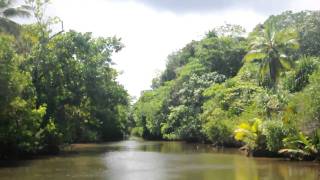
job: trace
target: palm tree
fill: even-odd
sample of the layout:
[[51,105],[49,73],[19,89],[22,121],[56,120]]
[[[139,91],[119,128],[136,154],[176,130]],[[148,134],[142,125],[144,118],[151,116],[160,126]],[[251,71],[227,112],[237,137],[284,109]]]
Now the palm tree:
[[0,0],[0,32],[5,32],[10,34],[17,35],[19,34],[19,24],[18,24],[12,20],[11,19],[11,18],[18,17],[28,17],[31,15],[29,11],[31,9],[30,7],[26,5],[22,5],[17,7],[14,6],[14,0]]
[[265,24],[264,28],[262,25],[261,29],[256,36],[255,35],[250,44],[250,50],[244,58],[245,62],[251,62],[255,61],[259,62],[260,66],[260,73],[261,77],[266,76],[270,79],[274,88],[277,81],[281,71],[291,68],[291,64],[290,59],[287,55],[286,52],[291,49],[298,49],[299,45],[297,39],[299,34],[295,30],[291,29],[286,29],[281,31],[277,31],[273,23],[272,22]]

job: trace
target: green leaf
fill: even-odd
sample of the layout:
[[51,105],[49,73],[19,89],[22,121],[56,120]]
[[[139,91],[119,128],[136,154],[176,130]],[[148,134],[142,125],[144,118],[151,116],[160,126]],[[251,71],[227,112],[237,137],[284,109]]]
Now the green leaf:
[[244,58],[245,61],[248,62],[252,62],[254,60],[258,60],[266,58],[267,55],[265,55],[267,54],[258,50],[253,50],[249,52]]

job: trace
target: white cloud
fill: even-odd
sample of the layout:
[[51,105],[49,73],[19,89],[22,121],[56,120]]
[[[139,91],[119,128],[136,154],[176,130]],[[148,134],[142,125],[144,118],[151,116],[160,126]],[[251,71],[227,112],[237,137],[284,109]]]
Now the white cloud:
[[[95,36],[111,36],[116,35],[122,39],[126,47],[120,52],[112,57],[117,64],[116,68],[124,73],[119,78],[119,82],[123,84],[132,96],[139,96],[141,90],[148,89],[157,70],[163,70],[165,66],[165,61],[168,54],[183,47],[187,43],[194,39],[200,39],[205,32],[218,25],[222,25],[226,22],[228,23],[239,24],[250,30],[258,23],[262,21],[268,17],[256,12],[248,10],[238,10],[232,9],[219,12],[207,13],[180,14],[167,11],[157,11],[143,4],[132,1],[85,0],[54,0],[50,8],[50,14],[54,14],[63,19],[66,29],[73,29],[83,32],[93,32]],[[304,7],[302,3],[298,5],[291,5],[290,8],[297,10]],[[307,0],[309,4],[317,2],[316,0]],[[307,6],[311,8],[312,4]]]

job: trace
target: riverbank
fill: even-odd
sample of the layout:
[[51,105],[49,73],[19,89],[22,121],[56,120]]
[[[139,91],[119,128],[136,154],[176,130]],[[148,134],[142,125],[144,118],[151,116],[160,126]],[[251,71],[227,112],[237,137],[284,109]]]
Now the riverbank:
[[[234,153],[241,155],[244,157],[251,158],[279,159],[287,161],[295,161],[297,160],[276,152],[274,152],[263,150],[255,150],[249,152],[246,146],[241,146],[240,143],[235,146],[220,146],[214,145],[208,142],[204,143],[196,142],[179,141],[165,140],[144,140],[143,138],[131,136],[124,141],[128,141],[142,143],[170,143],[168,144],[175,143],[184,144],[188,146],[190,145],[193,146],[193,149],[196,153],[198,149],[206,149],[206,151],[215,153],[218,152],[225,152],[225,151],[229,152],[230,150]],[[113,142],[88,143],[80,143],[66,144],[59,147],[59,152],[55,153],[47,153],[31,154],[27,154],[17,157],[5,159],[0,160],[0,167],[5,167],[7,162],[9,166],[13,166],[21,161],[35,160],[42,159],[58,157],[63,156],[75,155],[84,152],[90,153],[91,152],[102,152],[106,151],[106,147],[110,151],[116,151],[122,148],[118,147],[111,146],[118,143],[123,141],[111,141]],[[320,161],[310,158],[308,159],[302,159],[299,161],[307,162],[311,162],[320,163]]]

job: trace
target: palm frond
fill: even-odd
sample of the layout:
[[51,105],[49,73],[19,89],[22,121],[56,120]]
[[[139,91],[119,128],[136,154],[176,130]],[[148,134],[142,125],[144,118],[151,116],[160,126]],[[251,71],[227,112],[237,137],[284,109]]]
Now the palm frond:
[[288,137],[283,139],[284,147],[285,145],[286,149],[280,150],[279,153],[284,153],[296,155],[298,154],[306,156],[317,154],[318,152],[317,148],[315,146],[307,136],[306,136],[301,132],[295,136]]
[[263,59],[267,56],[266,53],[262,52],[258,50],[253,50],[249,52],[245,55],[244,60],[247,62],[252,62],[254,60],[258,60]]
[[8,18],[11,17],[29,17],[31,15],[29,11],[25,10],[22,8],[8,8],[3,11],[3,15]]
[[[269,70],[270,66],[269,63],[265,62],[263,62],[260,64],[260,68],[259,73],[261,79],[265,76],[266,76],[267,73],[269,76]],[[266,59],[263,61],[268,61]]]
[[3,18],[0,17],[0,32],[2,32],[14,35],[14,36],[18,36],[20,33],[20,25],[10,20]]
[[291,155],[289,154],[297,155],[308,156],[311,154],[303,150],[299,149],[282,149],[278,151],[280,154],[284,154]]
[[274,22],[271,21],[269,22],[265,25],[264,32],[265,36],[267,39],[267,41],[271,43],[274,42],[274,41],[276,37],[277,32],[275,27]]
[[292,60],[291,62],[288,57],[286,55],[282,54],[280,56],[280,63],[283,68],[287,70],[290,70],[293,66]]
[[297,39],[292,39],[283,44],[288,48],[293,49],[299,49],[300,47],[300,45]]
[[27,5],[22,5],[18,8],[25,10],[32,11],[33,9],[31,6]]
[[285,30],[278,32],[276,37],[275,40],[277,45],[291,49],[298,49],[299,47],[298,38],[299,36],[296,30],[290,29],[289,30]]
[[251,44],[250,48],[254,50],[259,50],[263,52],[267,52],[270,48],[270,44],[267,42],[263,42],[259,43]]

